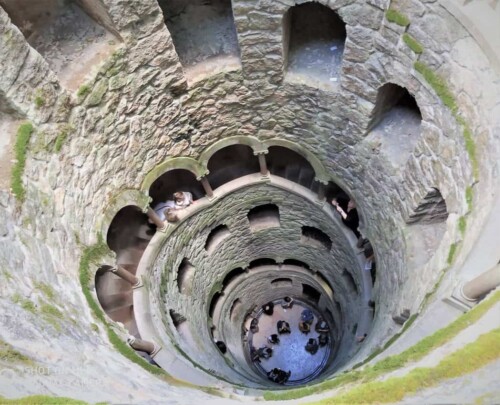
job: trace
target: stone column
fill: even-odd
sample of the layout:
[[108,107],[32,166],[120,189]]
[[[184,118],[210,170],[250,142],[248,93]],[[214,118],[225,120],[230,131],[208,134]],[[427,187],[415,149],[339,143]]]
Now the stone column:
[[158,230],[163,231],[165,230],[167,226],[165,222],[161,220],[161,219],[151,207],[148,207],[146,213],[149,219],[157,226]]
[[323,183],[319,182],[318,197],[317,197],[319,201],[321,201],[325,200],[326,196],[326,187]]
[[500,264],[497,265],[473,279],[466,283],[462,288],[462,294],[467,300],[471,301],[475,301],[485,294],[486,294],[500,285]]
[[255,154],[258,158],[260,169],[260,174],[263,176],[268,176],[269,172],[267,166],[266,158],[265,156],[267,153],[267,151],[263,152],[255,153]]
[[135,350],[140,351],[142,351],[147,353],[152,357],[157,354],[160,349],[160,347],[156,345],[152,342],[136,338],[132,336],[129,336],[127,340],[129,345]]
[[206,176],[202,177],[199,180],[201,183],[208,198],[212,198],[214,194],[213,195],[213,190]]
[[141,284],[139,279],[124,268],[118,265],[115,265],[117,266],[110,269],[114,274],[115,274],[126,281],[130,283],[134,287],[139,287]]

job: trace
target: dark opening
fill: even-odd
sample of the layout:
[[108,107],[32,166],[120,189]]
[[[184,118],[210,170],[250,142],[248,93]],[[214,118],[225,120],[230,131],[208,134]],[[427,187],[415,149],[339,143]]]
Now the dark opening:
[[218,151],[212,155],[208,163],[208,167],[209,173],[207,178],[213,189],[215,189],[226,183],[235,179],[250,174],[257,173],[261,170],[258,162],[258,158],[254,155],[251,147],[237,144],[226,147]]
[[154,233],[149,230],[150,228],[148,225],[147,217],[138,206],[126,206],[117,213],[110,224],[107,235],[107,243],[110,249],[119,254],[120,251],[127,249],[131,252],[136,248],[140,248],[144,251],[144,247],[139,239],[149,238],[150,239]]
[[313,227],[303,226],[302,231],[301,242],[315,247],[325,248],[328,250],[330,250],[332,246],[332,242],[329,236],[322,231],[318,229]]
[[193,277],[195,272],[195,267],[191,264],[187,258],[184,258],[179,266],[178,271],[177,281],[179,292],[184,294],[188,294],[191,292],[192,282]]
[[224,289],[234,280],[241,275],[245,274],[245,270],[242,268],[237,268],[232,270],[225,276],[225,277],[223,281],[223,289]]
[[287,278],[278,278],[271,281],[271,285],[275,286],[273,287],[291,286],[293,285],[293,283],[291,279]]
[[348,286],[352,292],[358,293],[358,287],[351,273],[346,269],[344,269],[342,275],[347,282]]
[[358,326],[357,322],[355,325],[354,323],[352,330],[352,334],[355,335],[357,331]]
[[186,321],[186,318],[180,314],[175,311],[171,309],[169,310],[169,314],[175,327],[178,328],[182,323]]
[[214,251],[219,244],[225,239],[230,236],[230,231],[226,225],[219,225],[210,232],[207,238],[205,246],[205,250],[210,254]]
[[345,24],[333,10],[315,2],[310,2],[290,7],[283,19],[283,42],[284,64],[288,79],[304,76],[333,85],[339,82],[345,42],[346,38],[346,31]]
[[314,170],[308,160],[298,153],[290,149],[279,146],[270,146],[266,158],[268,169],[271,174],[282,177],[299,184],[316,192],[318,187],[314,180],[315,176]]
[[203,61],[217,56],[228,55],[239,57],[239,48],[231,4],[231,0],[157,0],[164,14],[165,23],[172,37],[173,42],[181,63],[185,66],[191,66]]
[[269,258],[259,258],[261,259],[257,259],[250,262],[249,267],[250,268],[267,265],[275,265],[276,263],[277,262],[273,259]]
[[211,302],[210,301],[209,313],[209,317],[212,318],[217,304],[219,300],[222,295],[220,292],[216,292],[213,296]]
[[252,208],[249,212],[247,216],[249,221],[250,227],[253,232],[264,229],[276,227],[280,227],[280,220],[279,209],[277,205],[271,204],[267,204]]
[[438,223],[446,221],[448,215],[446,203],[439,190],[433,187],[426,195],[410,215],[407,221],[408,224],[429,224]]
[[307,297],[309,299],[317,304],[319,301],[321,297],[321,293],[311,286],[306,284],[302,284],[302,289],[303,295]]
[[235,300],[234,300],[231,306],[230,311],[230,319],[233,320],[238,308],[240,308],[242,304],[240,299],[239,298]]
[[368,129],[369,131],[375,127],[393,112],[394,116],[403,118],[405,114],[410,113],[416,116],[421,120],[422,118],[420,110],[414,97],[409,93],[407,89],[392,83],[387,83],[379,88],[375,107],[372,113],[372,117]]
[[310,270],[310,266],[307,264],[299,260],[293,259],[288,259],[284,260],[283,264],[288,265],[292,265],[305,268],[305,269]]
[[200,183],[192,172],[184,169],[175,169],[167,172],[154,181],[149,190],[149,194],[153,200],[151,204],[153,207],[159,203],[169,200],[173,200],[173,194],[178,191],[191,192],[195,201],[205,195],[204,190]]

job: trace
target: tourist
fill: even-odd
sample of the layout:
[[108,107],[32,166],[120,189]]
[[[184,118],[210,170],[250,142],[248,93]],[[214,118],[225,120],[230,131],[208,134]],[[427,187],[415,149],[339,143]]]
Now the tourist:
[[175,209],[182,209],[187,207],[193,203],[193,199],[192,194],[193,193],[180,191],[181,192],[175,192],[173,196],[174,196]]
[[315,329],[319,334],[325,334],[329,333],[329,327],[326,321],[320,318],[316,324]]
[[250,326],[250,331],[255,334],[256,333],[260,330],[259,329],[258,322],[259,322],[257,318],[253,318],[251,321]]
[[277,323],[277,328],[278,334],[287,334],[291,333],[291,330],[289,325],[288,322],[281,320],[280,319]]
[[357,343],[361,343],[366,339],[367,335],[366,332],[365,334],[357,336],[356,337],[356,341]]
[[271,334],[267,339],[269,343],[274,344],[279,344],[280,340],[277,334]]
[[163,221],[165,221],[167,215],[170,210],[175,208],[175,202],[171,200],[168,200],[168,201],[157,204],[153,209],[159,218]]
[[283,298],[282,304],[281,304],[283,309],[288,309],[292,308],[293,304],[293,299],[291,297],[287,296]]
[[332,204],[340,214],[344,225],[348,227],[355,234],[356,238],[360,238],[360,233],[358,230],[359,222],[359,218],[358,214],[354,200],[350,199],[348,203],[347,210],[343,210],[335,198],[332,200]]
[[258,353],[260,358],[267,359],[268,359],[271,357],[272,357],[273,352],[272,348],[266,347],[268,346],[263,346],[257,350]]
[[301,321],[308,323],[310,325],[312,324],[314,320],[314,316],[313,312],[309,309],[304,309],[301,314]]
[[253,347],[250,348],[250,353],[251,361],[254,362],[260,363],[260,357],[258,351]]
[[166,209],[166,219],[169,223],[170,222],[174,223],[179,221],[179,218],[175,211],[175,209],[169,208],[171,209]]
[[263,310],[264,314],[269,315],[269,316],[273,315],[274,307],[274,303],[272,302],[270,302],[263,306]]
[[316,339],[312,338],[311,337],[308,341],[308,342],[305,347],[305,350],[311,354],[314,355],[318,351],[318,347],[319,347],[317,342]]
[[307,335],[310,331],[310,324],[306,322],[302,321],[300,321],[299,324],[299,330],[303,333]]
[[329,338],[327,334],[320,334],[318,338],[319,346],[319,347],[323,347],[327,345]]

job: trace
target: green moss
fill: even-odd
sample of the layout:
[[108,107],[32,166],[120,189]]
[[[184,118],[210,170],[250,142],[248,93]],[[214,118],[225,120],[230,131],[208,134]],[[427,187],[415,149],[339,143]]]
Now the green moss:
[[422,53],[424,49],[422,45],[414,38],[409,34],[404,32],[403,36],[403,40],[408,46],[411,50],[417,54],[421,54]]
[[77,92],[77,96],[82,98],[89,94],[91,90],[90,86],[88,85],[81,85]]
[[35,105],[37,109],[43,107],[45,104],[45,100],[44,98],[40,96],[36,96],[34,100]]
[[22,175],[23,177],[26,161],[26,157],[28,145],[33,131],[33,127],[31,123],[27,122],[20,125],[16,137],[16,142],[14,147],[14,151],[16,162],[12,168],[11,179],[11,189],[16,198],[19,202],[23,202],[25,198],[25,190],[22,181]]
[[473,200],[474,192],[472,187],[470,186],[468,186],[465,191],[465,195],[466,201],[468,208],[469,212],[472,211],[473,207]]
[[340,395],[317,402],[315,404],[341,404],[364,403],[392,403],[401,401],[405,396],[412,394],[425,387],[437,386],[441,381],[465,375],[481,368],[494,361],[500,357],[500,328],[480,336],[476,341],[467,345],[444,358],[435,368],[416,368],[403,377],[387,379],[383,381],[376,381],[358,386]]
[[466,220],[465,216],[461,216],[458,221],[458,228],[462,237],[464,236],[466,228]]
[[14,278],[13,277],[10,272],[9,272],[6,270],[4,270],[3,273],[5,277],[8,281],[10,281]]
[[41,306],[40,310],[41,314],[52,317],[55,317],[60,319],[64,318],[62,313],[58,308],[53,305],[47,303],[43,303]]
[[21,303],[20,301],[21,306],[23,309],[32,313],[36,313],[36,306],[33,302],[28,299],[21,299]]
[[462,126],[465,148],[468,154],[471,163],[473,174],[475,179],[478,179],[479,175],[479,167],[476,154],[476,147],[470,127],[463,117],[459,115],[458,105],[453,95],[444,80],[431,69],[423,63],[417,60],[414,64],[414,68],[418,71],[431,86],[442,101],[450,110],[459,124]]
[[462,315],[449,325],[437,331],[433,334],[423,339],[416,344],[400,354],[388,357],[375,364],[360,371],[350,371],[325,382],[307,387],[279,392],[265,392],[263,397],[267,400],[284,400],[300,398],[308,395],[315,394],[350,383],[361,382],[365,383],[373,380],[388,372],[393,371],[411,362],[419,360],[436,348],[441,346],[453,338],[464,329],[477,321],[500,300],[500,290],[485,300],[468,312]]
[[40,291],[51,301],[52,301],[56,298],[56,294],[53,288],[49,285],[45,283],[41,282],[35,282],[35,288]]
[[14,363],[31,364],[34,362],[30,358],[17,351],[14,347],[9,344],[5,342],[0,340],[0,362]]
[[98,333],[96,332],[99,332],[99,326],[95,323],[91,323],[91,328],[94,332]]
[[109,339],[117,351],[133,362],[155,375],[162,377],[170,382],[177,382],[179,386],[181,384],[170,377],[165,371],[158,367],[152,365],[147,362],[141,357],[126,343],[118,336],[106,321],[104,314],[92,295],[89,288],[89,284],[91,280],[91,266],[100,266],[100,259],[111,252],[101,236],[99,234],[98,241],[95,245],[86,247],[84,250],[80,260],[79,275],[82,291],[94,315],[101,321],[105,328]]
[[447,259],[447,263],[451,265],[454,259],[458,246],[458,242],[451,244],[448,255]]
[[68,131],[64,130],[58,134],[58,135],[56,139],[54,147],[54,150],[57,154],[62,148],[62,147],[68,136]]
[[390,9],[386,11],[386,19],[390,22],[392,22],[403,27],[409,26],[410,22],[410,21],[408,17],[398,11],[394,9]]
[[79,400],[77,400],[65,397],[53,397],[41,395],[34,395],[36,396],[31,396],[13,399],[7,399],[0,396],[0,403],[3,405],[86,405],[89,403]]

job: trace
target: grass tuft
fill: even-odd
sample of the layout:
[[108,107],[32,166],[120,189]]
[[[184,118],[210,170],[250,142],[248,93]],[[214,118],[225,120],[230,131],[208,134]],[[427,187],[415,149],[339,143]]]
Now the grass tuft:
[[403,40],[408,46],[411,50],[417,54],[421,54],[422,53],[424,49],[421,43],[419,42],[413,37],[409,34],[404,32],[403,36]]
[[467,223],[465,216],[461,216],[458,221],[458,228],[462,237],[464,236],[466,228],[466,221]]
[[410,22],[409,18],[405,15],[394,9],[390,9],[388,10],[387,10],[385,15],[387,20],[403,27],[409,26]]
[[49,285],[45,283],[41,282],[35,282],[34,284],[36,289],[37,289],[43,293],[50,301],[52,301],[56,298],[56,293],[54,289]]
[[80,97],[84,97],[88,95],[90,93],[91,89],[89,85],[81,85],[77,92],[77,96]]
[[454,259],[458,246],[458,242],[456,242],[452,244],[451,243],[447,259],[447,263],[450,265],[451,265]]
[[473,202],[474,192],[472,187],[470,186],[468,186],[465,191],[465,195],[466,201],[468,208],[468,212],[472,211],[473,207]]
[[56,153],[60,152],[65,141],[67,139],[68,133],[66,130],[63,130],[63,131],[59,133],[56,139],[54,149]]
[[84,401],[74,399],[65,397],[54,397],[42,395],[34,395],[20,398],[12,399],[7,399],[0,396],[0,403],[3,405],[88,405],[88,403]]
[[30,358],[17,351],[14,347],[9,344],[5,342],[0,340],[0,362],[14,363],[31,364],[34,362]]
[[26,157],[28,145],[33,131],[33,127],[31,123],[27,122],[20,125],[16,135],[16,142],[14,147],[14,151],[16,162],[12,169],[11,178],[11,189],[16,198],[19,202],[23,202],[25,198],[25,191],[22,180],[22,175],[23,177],[26,161]]

